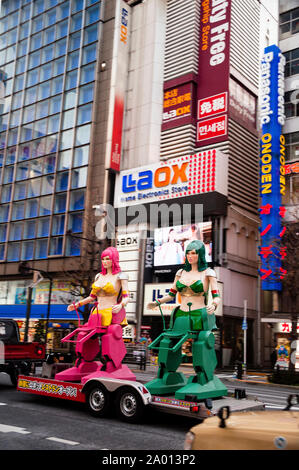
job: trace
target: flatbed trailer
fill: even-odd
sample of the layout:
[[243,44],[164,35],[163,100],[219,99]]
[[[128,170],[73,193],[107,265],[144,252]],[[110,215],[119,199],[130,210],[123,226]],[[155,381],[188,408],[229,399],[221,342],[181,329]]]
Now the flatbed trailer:
[[64,381],[32,375],[20,375],[18,379],[17,390],[41,396],[63,399],[85,404],[90,414],[94,416],[104,417],[109,413],[111,406],[115,409],[117,416],[124,421],[132,423],[140,422],[147,407],[151,407],[163,412],[180,415],[202,420],[215,415],[222,406],[229,406],[232,411],[241,411],[263,409],[264,405],[259,401],[246,399],[238,400],[232,397],[225,397],[221,399],[210,400],[210,399],[199,402],[177,399],[173,396],[163,396],[151,395],[144,384],[140,382],[100,377],[87,380],[84,384]]

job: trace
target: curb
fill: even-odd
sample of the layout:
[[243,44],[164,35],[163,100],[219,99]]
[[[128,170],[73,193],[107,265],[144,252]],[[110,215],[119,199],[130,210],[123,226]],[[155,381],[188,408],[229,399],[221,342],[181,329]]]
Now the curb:
[[277,383],[273,383],[266,381],[257,381],[242,379],[238,379],[228,378],[224,380],[226,380],[230,382],[237,383],[244,383],[257,385],[266,386],[275,386],[276,388],[280,387],[281,388],[288,388],[296,390],[299,390],[299,386],[282,384]]

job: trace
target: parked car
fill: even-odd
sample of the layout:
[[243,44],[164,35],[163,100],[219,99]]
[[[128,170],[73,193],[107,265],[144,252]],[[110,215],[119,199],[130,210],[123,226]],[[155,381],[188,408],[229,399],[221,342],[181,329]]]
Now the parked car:
[[[259,411],[238,412],[230,413],[229,407],[224,407],[219,410],[218,416],[205,419],[202,423],[192,427],[185,437],[184,450],[273,450],[278,449],[299,450],[299,412],[290,410],[270,411],[265,410]],[[299,403],[299,394],[297,397],[297,403]]]

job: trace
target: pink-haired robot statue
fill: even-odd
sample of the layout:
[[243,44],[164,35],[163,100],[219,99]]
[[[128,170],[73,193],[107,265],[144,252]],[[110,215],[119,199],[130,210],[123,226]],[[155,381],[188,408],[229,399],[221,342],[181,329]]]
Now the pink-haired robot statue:
[[[93,377],[107,377],[128,380],[136,380],[135,376],[127,366],[121,363],[127,351],[122,338],[122,327],[127,325],[125,307],[129,301],[128,282],[128,276],[120,271],[119,256],[117,249],[111,246],[103,251],[101,256],[102,264],[102,271],[96,275],[90,295],[76,304],[68,305],[68,312],[86,304],[96,302],[96,306],[92,309],[87,323],[81,326],[65,337],[61,342],[76,342],[76,358],[75,366],[56,374],[55,379],[67,381],[79,381],[84,384],[89,379]],[[95,361],[96,356],[100,353],[100,361]],[[98,341],[101,337],[101,347]],[[72,339],[76,335],[76,341]]]

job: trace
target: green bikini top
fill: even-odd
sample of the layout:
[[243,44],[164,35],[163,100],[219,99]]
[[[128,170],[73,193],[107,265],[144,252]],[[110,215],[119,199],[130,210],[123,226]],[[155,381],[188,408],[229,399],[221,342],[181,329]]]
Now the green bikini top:
[[[203,283],[200,279],[194,282],[190,285],[186,285],[180,282],[181,281],[177,279],[176,286],[177,291],[181,293],[181,295],[186,296],[203,295],[207,298],[208,292],[204,292],[204,288]],[[208,268],[206,274],[207,276],[216,277],[216,275],[215,271],[210,268]],[[181,277],[183,270],[184,269],[180,269],[176,274],[177,277]]]

